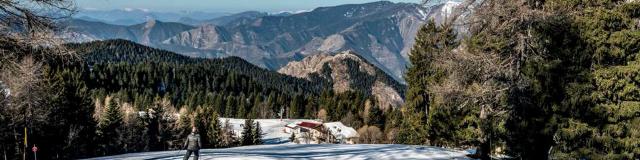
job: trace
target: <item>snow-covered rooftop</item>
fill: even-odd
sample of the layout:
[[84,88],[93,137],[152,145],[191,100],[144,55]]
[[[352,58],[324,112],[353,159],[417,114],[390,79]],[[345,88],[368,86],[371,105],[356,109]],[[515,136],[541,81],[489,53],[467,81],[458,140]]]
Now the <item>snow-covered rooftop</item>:
[[350,127],[345,126],[345,125],[340,122],[331,122],[329,123],[325,123],[323,124],[328,131],[337,138],[350,138],[359,137],[359,136],[356,130]]

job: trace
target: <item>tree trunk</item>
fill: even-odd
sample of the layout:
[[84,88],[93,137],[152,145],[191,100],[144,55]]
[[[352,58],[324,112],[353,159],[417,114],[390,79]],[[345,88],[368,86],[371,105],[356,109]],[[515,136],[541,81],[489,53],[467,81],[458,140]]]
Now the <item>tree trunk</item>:
[[492,158],[490,158],[491,146],[491,136],[489,131],[491,130],[492,124],[489,118],[488,114],[484,105],[481,106],[480,114],[481,128],[481,132],[480,134],[482,138],[480,140],[480,144],[478,148],[476,150],[476,155],[480,157],[479,158],[483,160],[488,160]]
[[491,146],[490,141],[486,140],[483,143],[482,141],[480,145],[476,150],[476,155],[478,155],[480,159],[484,160],[488,160],[492,158],[490,158]]

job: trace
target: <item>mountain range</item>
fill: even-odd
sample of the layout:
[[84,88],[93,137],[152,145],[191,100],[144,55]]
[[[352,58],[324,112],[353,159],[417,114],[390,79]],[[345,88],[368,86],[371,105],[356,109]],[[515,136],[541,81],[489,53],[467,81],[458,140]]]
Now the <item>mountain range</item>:
[[82,20],[102,22],[110,24],[121,25],[132,25],[146,22],[147,21],[153,19],[161,21],[174,22],[185,22],[182,20],[194,20],[199,21],[211,19],[219,17],[224,16],[230,15],[230,13],[220,12],[204,12],[198,11],[192,12],[188,11],[174,12],[163,12],[151,11],[147,9],[139,8],[126,8],[122,9],[105,10],[85,9],[80,9],[78,13],[73,16],[73,18]]
[[334,54],[346,51],[350,51],[377,67],[398,81],[404,83],[403,74],[409,64],[408,54],[412,47],[417,30],[429,19],[442,20],[457,2],[452,1],[426,6],[410,3],[396,3],[382,1],[362,4],[351,4],[329,7],[322,7],[306,12],[299,13],[271,14],[260,12],[248,12],[216,17],[206,20],[197,20],[186,18],[182,18],[183,23],[175,22],[168,22],[152,19],[136,25],[117,25],[100,22],[95,22],[79,19],[72,20],[67,30],[61,35],[70,41],[77,42],[110,39],[126,39],[146,45],[173,51],[187,56],[208,58],[234,56],[240,57],[255,65],[275,71],[294,61],[298,61],[310,56],[318,54]]

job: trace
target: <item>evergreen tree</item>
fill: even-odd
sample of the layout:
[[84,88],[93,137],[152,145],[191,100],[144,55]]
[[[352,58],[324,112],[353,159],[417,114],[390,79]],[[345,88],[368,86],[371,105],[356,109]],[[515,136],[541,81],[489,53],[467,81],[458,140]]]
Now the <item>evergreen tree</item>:
[[219,118],[217,113],[213,112],[212,115],[211,121],[209,124],[208,129],[207,136],[209,140],[209,144],[213,147],[220,147],[221,145],[221,140],[220,136],[223,134],[221,130]]
[[403,111],[402,115],[403,115],[396,138],[397,143],[404,144],[411,144],[416,145],[425,144],[427,141],[427,133],[426,126],[422,122],[422,118],[424,115],[419,112],[414,112],[408,109]]
[[121,133],[121,128],[120,128],[123,124],[122,114],[116,100],[112,100],[107,107],[98,126],[97,133],[98,136],[101,141],[100,145],[102,150],[102,155],[106,155],[120,153],[122,147],[121,136],[120,131]]
[[243,124],[243,129],[241,133],[242,135],[241,141],[241,145],[253,145],[255,141],[254,138],[256,136],[252,135],[256,132],[252,131],[254,130],[254,125],[253,119],[246,119],[244,125]]
[[194,119],[195,125],[198,129],[198,131],[201,136],[201,140],[205,147],[215,147],[219,146],[220,141],[219,137],[220,129],[220,123],[218,119],[218,114],[210,107],[198,107],[195,113],[195,117]]
[[[436,104],[430,101],[429,90],[430,84],[438,83],[445,72],[434,65],[435,58],[445,54],[458,45],[456,41],[456,35],[447,23],[442,26],[438,26],[432,19],[418,31],[416,38],[416,42],[409,57],[412,64],[408,69],[405,78],[408,84],[408,89],[406,93],[406,109],[403,113],[403,118],[397,139],[400,143],[417,144],[421,144],[427,142],[427,133],[431,128],[426,126],[450,125],[454,126],[459,124],[452,124],[448,121],[435,120],[429,121],[433,115],[439,114],[441,110],[429,104]],[[455,134],[454,131],[447,131],[447,134]],[[452,116],[458,115],[452,113]]]
[[233,96],[229,96],[227,97],[225,113],[226,117],[232,117],[236,115],[236,111],[235,111],[237,106],[236,106]]
[[300,113],[299,111],[301,107],[300,106],[300,98],[297,94],[290,103],[289,108],[289,112],[287,117],[292,118],[298,118]]
[[[54,148],[39,154],[46,155],[53,155],[55,151],[62,158],[69,158],[87,156],[86,153],[92,153],[95,151],[96,143],[84,143],[95,139],[96,127],[97,123],[92,116],[94,111],[91,97],[89,97],[89,89],[81,80],[83,76],[71,68],[69,69],[63,69],[59,72],[50,72],[49,78],[51,83],[49,84],[52,89],[59,92],[52,97],[51,106],[56,106],[53,112],[50,113],[50,125],[41,127],[46,132],[50,133],[51,137],[43,136],[43,139],[48,139],[51,143],[41,143],[38,147]],[[2,129],[9,129],[2,127],[9,122],[1,122],[6,116],[0,113],[0,129],[0,136],[3,132]],[[69,135],[78,135],[76,136],[67,136]],[[0,137],[0,141],[7,142],[2,140]],[[69,153],[67,154],[59,154],[61,153]]]
[[[553,158],[565,159],[570,158],[601,159],[637,159],[640,155],[640,134],[636,131],[640,130],[640,77],[640,50],[639,46],[640,38],[637,22],[639,17],[640,2],[634,1],[621,2],[612,0],[607,1],[585,2],[580,1],[568,3],[560,6],[571,10],[569,18],[575,27],[564,34],[571,34],[564,39],[556,38],[560,42],[566,39],[572,39],[574,44],[568,45],[560,43],[552,48],[561,48],[565,46],[575,46],[574,50],[563,49],[565,58],[562,66],[564,71],[556,74],[570,80],[565,87],[564,93],[566,97],[562,102],[562,108],[551,108],[557,121],[550,124],[560,123],[555,133],[549,134],[548,138],[553,139],[550,151]],[[555,37],[561,37],[555,33],[548,31]]]
[[213,108],[217,110],[220,115],[225,115],[225,110],[226,108],[223,101],[224,101],[222,95],[220,94],[216,94],[214,99],[214,103]]
[[238,107],[237,105],[238,110],[236,114],[235,118],[246,118],[247,110],[247,98],[246,98],[243,93],[240,97],[240,99],[238,101]]
[[435,69],[433,66],[434,57],[437,57],[447,52],[457,45],[457,42],[455,41],[456,35],[448,26],[438,27],[434,20],[429,20],[418,32],[414,46],[409,56],[412,65],[408,68],[405,79],[408,85],[408,89],[406,95],[406,107],[415,108],[415,111],[422,112],[426,115],[429,111],[428,103],[429,105],[428,84],[437,81],[438,77],[441,76],[443,71]]
[[261,127],[259,122],[256,122],[255,127],[253,130],[254,131],[252,135],[253,136],[252,140],[253,138],[253,145],[258,145],[263,143],[262,137],[263,135]]

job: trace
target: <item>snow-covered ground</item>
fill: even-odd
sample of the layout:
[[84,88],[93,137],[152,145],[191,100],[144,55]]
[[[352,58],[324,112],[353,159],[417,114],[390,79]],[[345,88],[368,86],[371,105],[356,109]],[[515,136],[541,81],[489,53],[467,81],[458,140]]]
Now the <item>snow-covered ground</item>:
[[[265,135],[263,137],[265,144],[277,144],[284,143],[288,142],[291,135],[291,133],[284,133],[284,126],[290,123],[294,123],[306,121],[313,121],[315,120],[305,119],[256,119],[253,121],[259,122],[262,130]],[[221,117],[222,126],[227,119],[228,119],[235,132],[239,138],[243,127],[240,125],[244,124],[245,119],[222,118]]]
[[[288,143],[290,134],[284,132],[284,126],[288,124],[306,121],[311,122],[315,120],[303,119],[254,119],[260,124],[264,134],[263,139],[267,145],[261,145],[219,149],[204,149],[200,151],[200,159],[208,160],[209,159],[246,159],[250,160],[255,159],[263,160],[276,159],[326,159],[330,160],[351,159],[411,159],[468,159],[464,156],[469,152],[452,150],[437,147],[393,144],[357,144],[353,145],[343,144],[300,144]],[[180,151],[168,151],[154,152],[132,153],[113,156],[92,158],[98,160],[125,159],[147,159],[166,160],[181,159],[186,152],[182,150]],[[239,135],[242,129],[244,123],[244,119],[220,118],[223,123],[228,119],[235,132]]]
[[[283,159],[318,159],[337,160],[384,159],[397,159],[401,160],[416,159],[468,159],[464,156],[468,152],[451,150],[437,147],[393,144],[357,144],[353,145],[343,144],[278,144],[276,145],[260,145],[221,149],[206,149],[200,150],[200,159],[206,160],[217,159],[233,160],[240,159],[251,160],[256,159],[260,160]],[[173,160],[183,158],[185,151],[169,151],[155,152],[133,153],[106,157],[92,158],[96,160],[129,159],[134,160],[142,159]]]

